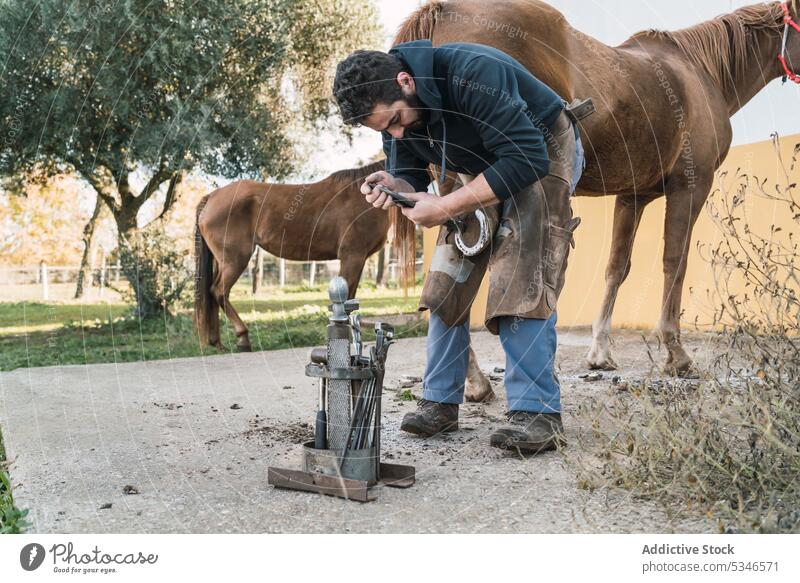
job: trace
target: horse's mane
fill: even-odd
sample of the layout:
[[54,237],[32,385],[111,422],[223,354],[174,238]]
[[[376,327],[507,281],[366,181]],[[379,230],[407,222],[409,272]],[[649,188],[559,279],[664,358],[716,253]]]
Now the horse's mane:
[[394,45],[421,39],[431,39],[436,22],[443,7],[444,3],[438,0],[431,0],[430,2],[420,7],[410,15],[406,19],[400,26],[393,42]]
[[[628,42],[642,36],[646,36],[667,39],[676,44],[689,59],[704,69],[721,88],[726,89],[731,87],[737,75],[743,72],[748,61],[748,29],[760,30],[771,29],[779,33],[783,30],[783,12],[778,2],[764,3],[743,7],[735,11],[681,30],[674,31],[648,30],[635,34]],[[796,9],[797,0],[791,0]]]
[[385,160],[381,160],[362,167],[340,170],[329,175],[326,180],[329,180],[348,185],[360,181],[371,173],[384,169],[385,165]]

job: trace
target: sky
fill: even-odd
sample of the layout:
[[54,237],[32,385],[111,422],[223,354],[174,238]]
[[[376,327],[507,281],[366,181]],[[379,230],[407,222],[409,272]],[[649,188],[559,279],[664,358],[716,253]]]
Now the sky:
[[[620,43],[636,32],[647,28],[674,29],[688,26],[752,3],[756,0],[610,0],[547,0],[550,4],[562,11],[574,27],[612,46]],[[732,118],[735,145],[767,140],[775,130],[784,135],[800,133],[800,117],[797,113],[800,102],[800,86],[789,83],[782,86],[780,80],[775,80]],[[360,165],[381,150],[380,134],[361,128],[355,134],[353,145],[349,146],[335,135],[323,136],[318,153],[312,157],[312,166],[324,173]],[[393,35],[403,20],[422,3],[418,0],[378,0],[377,4],[381,21],[385,34],[385,49],[389,48]]]

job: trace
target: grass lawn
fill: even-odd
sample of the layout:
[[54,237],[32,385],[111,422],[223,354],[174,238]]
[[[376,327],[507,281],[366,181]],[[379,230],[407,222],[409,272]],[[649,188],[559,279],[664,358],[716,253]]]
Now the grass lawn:
[[[36,302],[0,302],[0,370],[6,371],[24,367],[151,360],[217,353],[214,349],[200,346],[193,326],[191,310],[182,311],[173,319],[141,321],[130,316],[131,307],[120,303]],[[328,302],[326,286],[271,289],[256,297],[248,294],[243,286],[233,292],[233,303],[249,327],[253,350],[267,350],[324,344]],[[419,296],[410,291],[407,298],[400,289],[371,289],[367,287],[359,290],[362,318],[416,311]],[[398,337],[423,336],[427,330],[426,323],[397,327]],[[235,344],[235,337],[223,314],[223,342],[232,349]]]

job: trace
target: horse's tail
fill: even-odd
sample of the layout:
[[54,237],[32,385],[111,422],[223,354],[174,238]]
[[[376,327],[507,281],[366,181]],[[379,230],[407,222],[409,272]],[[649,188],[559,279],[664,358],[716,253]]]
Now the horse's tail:
[[199,224],[200,216],[206,205],[210,195],[205,195],[197,206],[195,232],[195,261],[196,265],[195,282],[195,301],[194,318],[201,345],[207,345],[210,338],[218,343],[220,326],[219,311],[219,306],[211,291],[214,274],[214,264],[215,260],[200,230]]
[[431,0],[430,2],[422,6],[410,15],[403,23],[400,27],[394,39],[393,45],[417,40],[428,39],[432,39],[433,31],[437,20],[443,9],[444,3],[437,0]]
[[415,224],[404,216],[399,207],[395,206],[391,208],[391,223],[394,236],[392,243],[392,248],[398,262],[400,283],[405,293],[407,293],[408,288],[415,286],[416,272],[416,233]]
[[[416,237],[415,224],[404,216],[398,206],[391,209],[391,223],[394,234],[392,248],[400,267],[400,283],[405,293],[410,286],[415,285],[416,275]],[[439,183],[441,168],[435,165],[430,165],[427,170],[429,178],[436,186],[437,191],[440,196],[444,196],[462,187],[463,185],[458,175],[452,172],[447,172],[444,183]]]

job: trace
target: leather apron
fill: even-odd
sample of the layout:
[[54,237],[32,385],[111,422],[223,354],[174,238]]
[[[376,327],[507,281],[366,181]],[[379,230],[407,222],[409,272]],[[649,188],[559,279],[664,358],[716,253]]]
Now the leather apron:
[[[581,219],[572,217],[570,188],[575,170],[576,146],[576,132],[567,111],[562,111],[550,131],[545,133],[550,161],[550,173],[503,203],[485,208],[493,236],[485,249],[472,257],[464,257],[453,243],[454,232],[446,226],[440,228],[437,246],[421,293],[420,310],[429,309],[450,326],[462,325],[469,317],[470,309],[488,267],[491,271],[485,325],[494,334],[498,333],[498,317],[507,316],[525,318],[548,319],[555,310],[558,298],[563,287],[569,251],[574,245],[573,234]],[[462,238],[467,242],[477,239],[478,221],[471,215],[462,218]],[[462,176],[462,182],[468,182],[472,177]]]

